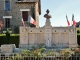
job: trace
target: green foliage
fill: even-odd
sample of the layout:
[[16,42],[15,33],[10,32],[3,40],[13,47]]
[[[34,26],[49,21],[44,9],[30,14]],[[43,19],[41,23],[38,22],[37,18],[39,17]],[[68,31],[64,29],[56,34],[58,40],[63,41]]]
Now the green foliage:
[[8,28],[7,27],[6,34],[10,34],[10,32]]
[[[10,34],[10,37],[9,44],[15,44],[17,48],[19,45],[19,34]],[[6,44],[6,34],[0,34],[0,45],[5,44]]]
[[80,35],[80,28],[77,28],[77,35]]
[[80,44],[80,34],[78,34],[77,37],[77,42],[79,46]]
[[35,50],[37,48],[34,46],[32,46],[32,50]]
[[7,27],[6,34],[6,44],[9,44],[10,38],[10,32],[8,28]]
[[79,28],[76,29],[79,30],[80,30],[80,26]]
[[52,49],[53,50],[50,50],[43,52],[43,56],[53,56],[58,55],[58,51],[57,53],[56,51]]
[[22,50],[22,55],[25,56],[32,56],[41,57],[42,56],[42,52],[46,49],[44,48],[39,48],[41,49],[37,48],[33,50],[28,50],[26,49]]
[[36,48],[41,48],[45,47],[44,44],[38,44],[38,47]]
[[10,44],[15,44],[17,48],[18,46],[19,48],[19,36],[11,36],[10,39]]
[[[19,36],[19,34],[10,34],[10,36]],[[6,36],[6,34],[0,34],[0,36]]]
[[19,34],[10,34],[10,36],[19,36]]
[[[56,58],[56,60],[76,60],[74,59],[78,60],[77,57],[78,57],[79,59],[80,53],[80,48],[70,48],[64,49],[59,52],[56,52],[56,51],[52,49],[53,50],[49,50],[44,52],[40,52],[40,50],[43,50],[43,48],[37,49],[37,48],[34,50],[28,50],[26,49],[22,50],[22,54],[20,54],[16,53],[15,55],[8,58],[8,60],[43,60],[45,57],[45,60],[50,59],[48,60],[53,60],[53,58]],[[74,54],[77,53],[77,55]],[[75,55],[76,57],[74,57]],[[43,55],[44,54],[46,55]],[[44,57],[44,58],[43,59],[43,57]]]
[[6,34],[0,34],[0,36],[6,36]]
[[66,48],[68,49],[63,49],[61,52],[61,56],[64,56],[64,59],[66,60],[70,57],[72,56],[70,55],[73,55],[75,51],[73,50],[71,49],[73,48]]
[[36,48],[34,51],[34,56],[40,57],[44,56],[42,54],[44,50],[47,50],[44,48]]
[[12,57],[7,59],[11,60],[23,60],[23,58],[20,54],[16,53],[15,55],[11,56]]
[[0,36],[0,45],[5,44],[6,44],[6,36]]
[[79,34],[76,35],[79,36],[80,36],[80,32]]
[[79,34],[80,32],[80,30],[77,30],[77,34]]
[[22,56],[34,56],[33,51],[32,51],[25,49],[23,50],[22,51]]

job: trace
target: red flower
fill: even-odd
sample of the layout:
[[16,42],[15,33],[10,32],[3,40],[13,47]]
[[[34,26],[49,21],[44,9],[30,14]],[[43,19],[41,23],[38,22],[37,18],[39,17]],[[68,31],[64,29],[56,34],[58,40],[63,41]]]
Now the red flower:
[[79,52],[79,48],[77,48],[76,47],[75,52]]

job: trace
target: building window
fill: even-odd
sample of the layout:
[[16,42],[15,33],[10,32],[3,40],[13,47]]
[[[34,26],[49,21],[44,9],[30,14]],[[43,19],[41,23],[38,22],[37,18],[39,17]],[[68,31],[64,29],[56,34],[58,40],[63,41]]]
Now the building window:
[[28,11],[22,11],[22,17],[24,21],[27,21],[28,19]]
[[5,18],[5,28],[10,28],[10,18]]
[[22,13],[22,17],[24,21],[27,21],[28,19],[28,11],[29,13],[30,9],[20,9],[20,10]]
[[5,0],[5,10],[10,10],[10,0]]

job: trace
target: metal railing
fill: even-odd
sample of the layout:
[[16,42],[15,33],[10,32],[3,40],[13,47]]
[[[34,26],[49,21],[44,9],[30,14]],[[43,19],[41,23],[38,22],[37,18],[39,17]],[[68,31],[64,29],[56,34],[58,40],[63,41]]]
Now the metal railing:
[[0,55],[0,60],[80,60],[80,56],[74,55],[76,56],[71,56],[67,58],[66,56],[41,56],[43,57],[35,56],[26,56],[16,55],[18,56],[12,55],[8,55],[10,56],[4,55]]

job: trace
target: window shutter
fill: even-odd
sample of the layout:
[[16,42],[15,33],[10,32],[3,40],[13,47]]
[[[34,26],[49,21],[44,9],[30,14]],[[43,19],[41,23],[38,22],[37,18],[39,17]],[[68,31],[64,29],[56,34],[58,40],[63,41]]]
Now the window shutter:
[[28,20],[28,11],[23,11],[22,14],[23,20],[26,21]]

